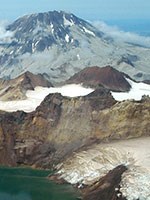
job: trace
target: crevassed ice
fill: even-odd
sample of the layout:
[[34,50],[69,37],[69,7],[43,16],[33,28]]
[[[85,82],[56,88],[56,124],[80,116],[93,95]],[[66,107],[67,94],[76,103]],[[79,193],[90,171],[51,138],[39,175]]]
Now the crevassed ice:
[[121,187],[121,191],[123,195],[129,200],[137,200],[135,199],[144,200],[150,200],[150,150],[149,146],[150,142],[150,137],[142,137],[144,138],[133,139],[121,141],[116,141],[111,143],[105,144],[94,145],[91,149],[74,154],[73,158],[69,159],[69,162],[66,161],[61,167],[59,173],[65,180],[73,184],[78,183],[83,183],[87,184],[95,181],[106,174],[117,166],[121,164],[127,165],[128,169],[122,176]]
[[137,199],[142,200],[150,200],[150,171],[145,168],[144,168],[137,166],[132,166],[128,171],[123,174],[122,179],[120,192],[121,191],[123,195],[124,196],[128,199],[126,200],[133,200]]

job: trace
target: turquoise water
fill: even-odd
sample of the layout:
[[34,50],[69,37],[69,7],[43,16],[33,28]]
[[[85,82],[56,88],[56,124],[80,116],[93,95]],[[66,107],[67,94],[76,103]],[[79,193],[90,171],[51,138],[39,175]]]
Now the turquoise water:
[[0,167],[0,200],[75,200],[77,195],[74,190],[70,185],[59,185],[54,183],[50,181],[46,178],[50,171],[36,170],[29,169],[25,168],[8,168]]

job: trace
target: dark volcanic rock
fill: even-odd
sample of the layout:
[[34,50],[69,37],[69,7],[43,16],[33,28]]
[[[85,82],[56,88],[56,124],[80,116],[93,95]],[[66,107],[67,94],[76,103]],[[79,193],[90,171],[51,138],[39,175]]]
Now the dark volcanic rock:
[[127,55],[122,55],[121,59],[116,63],[119,65],[122,63],[125,63],[133,67],[135,67],[133,63],[134,62],[138,61],[139,60],[138,56],[134,55],[126,54]]
[[150,80],[144,80],[143,82],[150,85]]
[[101,110],[112,107],[116,102],[116,101],[112,96],[109,90],[102,87],[101,87],[97,89],[91,93],[84,97],[83,98],[87,100],[89,100],[91,108],[93,109],[91,110]]
[[86,187],[85,189],[81,190],[83,194],[83,200],[125,200],[125,199],[119,191],[120,186],[119,185],[121,181],[121,178],[122,174],[128,169],[124,166],[121,165],[117,167],[109,172],[108,174],[101,178],[101,179],[90,186]]
[[109,66],[107,66],[102,68],[98,67],[90,67],[86,68],[81,71],[77,73],[68,80],[65,82],[70,83],[82,83],[86,86],[96,87],[101,86],[113,91],[129,91],[131,87],[127,80],[126,81],[125,77],[129,77],[127,75],[121,72],[120,72],[113,68]]
[[26,113],[22,112],[10,113],[0,112],[0,163],[4,165],[16,165],[17,158],[15,152],[14,153],[14,148],[16,141],[16,135],[19,123],[20,124],[22,124],[22,122],[24,119],[26,115]]

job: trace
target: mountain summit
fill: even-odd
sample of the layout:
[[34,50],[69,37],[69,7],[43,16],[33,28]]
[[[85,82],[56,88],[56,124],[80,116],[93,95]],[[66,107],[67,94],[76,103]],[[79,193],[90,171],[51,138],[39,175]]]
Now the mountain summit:
[[71,45],[71,46],[75,47],[79,46],[79,42],[77,37],[75,37],[72,33],[72,26],[78,26],[78,28],[81,33],[85,33],[91,36],[96,36],[101,37],[103,34],[95,28],[88,23],[83,20],[76,17],[75,15],[66,13],[62,11],[58,12],[59,11],[54,11],[52,12],[43,13],[28,15],[21,18],[20,18],[10,25],[7,28],[8,31],[13,31],[15,32],[14,36],[16,40],[20,45],[21,47],[21,44],[25,44],[19,50],[20,53],[33,53],[38,51],[41,52],[45,50],[45,49],[49,49],[52,45],[57,45],[61,47],[66,48]]
[[39,73],[48,74],[48,78],[53,82],[58,82],[66,80],[71,76],[86,67],[91,66],[103,66],[110,65],[117,69],[126,73],[138,80],[150,80],[150,70],[149,66],[150,60],[150,49],[125,43],[119,44],[115,42],[112,38],[108,38],[106,34],[96,28],[91,24],[77,17],[71,13],[53,11],[49,12],[27,15],[20,18],[11,24],[7,26],[7,31],[9,31],[11,36],[6,40],[0,42],[0,77],[14,78],[27,71],[38,74]]

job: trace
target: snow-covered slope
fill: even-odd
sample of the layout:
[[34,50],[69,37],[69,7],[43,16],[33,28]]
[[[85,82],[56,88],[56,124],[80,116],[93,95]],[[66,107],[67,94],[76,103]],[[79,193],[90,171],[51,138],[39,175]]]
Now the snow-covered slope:
[[138,83],[131,80],[127,78],[126,79],[129,83],[131,86],[131,88],[129,92],[111,92],[114,98],[118,101],[126,100],[128,99],[141,100],[141,99],[143,95],[147,95],[150,96],[150,85],[148,84],[147,84],[140,82]]
[[103,66],[110,65],[122,71],[139,80],[146,80],[150,79],[150,70],[149,66],[150,60],[150,49],[126,43],[117,43],[111,38],[107,36],[101,31],[93,26],[89,23],[81,19],[70,13],[55,11],[51,12],[28,15],[20,18],[6,28],[11,34],[6,42],[5,37],[0,43],[0,77],[15,77],[28,70],[34,73],[48,73],[50,81],[55,82],[63,81],[67,79],[76,72],[88,66]]
[[55,88],[51,87],[52,88],[41,87],[39,86],[34,88],[36,89],[32,90],[28,90],[26,94],[27,98],[26,100],[5,101],[0,101],[0,110],[11,112],[19,110],[22,110],[26,112],[31,112],[35,110],[37,106],[41,105],[40,104],[48,94],[53,93],[60,93],[64,96],[72,97],[83,96],[84,96],[92,92],[93,90],[94,89],[86,88],[85,88],[80,85],[77,85],[73,84],[71,85],[67,85],[60,87]]
[[72,158],[68,158],[68,160],[57,167],[60,168],[58,174],[67,181],[73,184],[80,183],[80,187],[84,183],[88,184],[93,182],[108,173],[108,171],[112,169],[121,164],[127,165],[128,169],[123,175],[121,183],[121,188],[120,190],[125,197],[129,200],[137,200],[135,199],[144,200],[150,200],[150,162],[149,158],[150,154],[150,147],[149,149],[150,137],[145,137],[147,138],[142,138],[126,140],[122,141],[116,141],[111,143],[95,145],[90,148],[89,150],[80,152],[75,154]]

